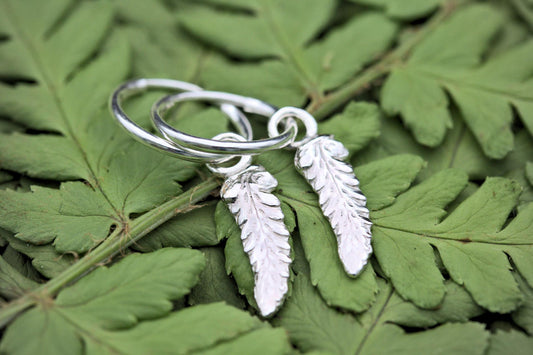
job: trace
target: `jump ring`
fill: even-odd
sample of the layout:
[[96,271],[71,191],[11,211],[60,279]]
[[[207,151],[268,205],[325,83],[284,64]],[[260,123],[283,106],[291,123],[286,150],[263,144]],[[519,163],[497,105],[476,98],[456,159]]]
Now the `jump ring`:
[[306,129],[304,138],[299,141],[295,141],[290,144],[290,147],[295,148],[300,146],[310,139],[316,137],[318,133],[318,129],[316,121],[313,116],[306,111],[305,110],[293,107],[283,107],[275,112],[270,118],[268,125],[268,132],[270,137],[275,137],[279,135],[278,127],[281,122],[288,119],[296,118],[302,121]]
[[[251,165],[252,159],[252,155],[239,155],[240,159],[235,165],[227,167],[218,166],[215,164],[219,164],[227,161],[237,156],[230,156],[222,159],[214,163],[210,163],[206,164],[207,168],[212,172],[217,175],[225,177],[235,175],[244,170]],[[247,140],[245,138],[235,133],[227,132],[228,133],[223,133],[213,137],[213,140],[217,140],[222,142],[227,141],[240,142],[244,142]]]

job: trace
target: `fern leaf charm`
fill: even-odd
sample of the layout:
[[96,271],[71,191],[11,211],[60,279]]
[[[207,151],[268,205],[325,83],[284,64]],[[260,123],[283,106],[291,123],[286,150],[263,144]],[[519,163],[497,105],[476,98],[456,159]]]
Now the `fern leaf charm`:
[[261,166],[252,166],[243,171],[226,179],[221,190],[221,196],[227,204],[241,230],[241,238],[245,252],[248,254],[255,278],[254,296],[262,315],[266,317],[273,314],[279,307],[283,301],[288,290],[289,266],[291,262],[290,256],[289,233],[285,225],[279,199],[271,193],[277,185],[277,180]]
[[319,203],[323,213],[328,219],[337,238],[339,256],[347,273],[355,277],[363,269],[372,251],[371,242],[371,223],[369,219],[369,212],[366,206],[366,198],[359,189],[359,183],[354,174],[352,166],[343,160],[348,156],[348,152],[342,144],[329,136],[318,136],[305,143],[298,148],[295,158],[295,165],[310,184],[319,197]]

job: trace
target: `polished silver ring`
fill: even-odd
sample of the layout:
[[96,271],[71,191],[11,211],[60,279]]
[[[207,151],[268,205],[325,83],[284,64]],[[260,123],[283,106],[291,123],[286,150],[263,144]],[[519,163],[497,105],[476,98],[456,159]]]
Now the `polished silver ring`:
[[247,113],[251,113],[269,117],[276,113],[276,107],[257,99],[223,92],[209,91],[192,91],[170,95],[163,98],[155,103],[152,108],[152,121],[155,127],[163,136],[181,146],[191,150],[209,153],[232,154],[255,154],[292,145],[298,131],[297,125],[293,124],[286,125],[285,131],[274,135],[267,139],[255,140],[248,139],[244,141],[228,140],[224,141],[202,138],[190,135],[178,130],[166,123],[163,117],[165,113],[177,104],[186,101],[207,101],[216,103],[222,105],[228,105],[237,106]]
[[[172,155],[178,155],[183,159],[198,162],[220,162],[221,160],[227,160],[227,154],[216,154],[213,152],[208,152],[200,151],[181,146],[161,137],[155,135],[147,131],[132,121],[126,114],[122,108],[122,101],[136,94],[151,89],[165,89],[185,91],[199,91],[204,90],[200,87],[190,83],[175,80],[165,79],[135,79],[127,82],[119,86],[113,93],[110,100],[110,109],[113,115],[124,128],[135,138],[142,143]],[[221,103],[220,109],[225,113],[236,127],[237,131],[247,140],[253,140],[252,130],[247,118],[241,111],[231,104],[225,103]],[[212,140],[205,140],[215,145],[223,142]]]
[[293,141],[288,145],[292,148],[297,148],[311,139],[317,136],[318,132],[318,126],[316,121],[312,115],[303,109],[287,106],[280,109],[273,113],[268,122],[268,130],[269,136],[274,137],[279,135],[278,127],[280,123],[297,118],[304,124],[306,131],[304,137],[298,141]]
[[[230,156],[229,158],[220,160],[215,163],[210,163],[206,164],[207,168],[216,175],[224,177],[231,176],[235,175],[242,171],[252,164],[252,155],[239,155],[237,156]],[[216,140],[226,141],[241,142],[246,141],[244,137],[232,132],[225,132],[212,138]],[[231,160],[236,157],[240,158],[235,165],[225,167],[221,164]]]

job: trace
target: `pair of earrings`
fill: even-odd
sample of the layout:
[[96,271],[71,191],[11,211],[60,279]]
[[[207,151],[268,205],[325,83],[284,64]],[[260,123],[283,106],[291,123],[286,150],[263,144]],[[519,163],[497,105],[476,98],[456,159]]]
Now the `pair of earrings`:
[[[252,165],[252,155],[275,149],[287,148],[296,150],[294,161],[297,169],[305,178],[318,196],[320,206],[324,215],[329,221],[337,239],[339,257],[347,273],[355,277],[366,264],[371,253],[371,223],[365,197],[361,192],[351,165],[345,161],[348,155],[346,148],[331,136],[318,135],[316,121],[307,111],[292,107],[276,108],[260,100],[222,92],[205,91],[192,84],[166,79],[140,79],[125,83],[115,90],[111,98],[111,111],[124,128],[143,143],[183,159],[205,162],[211,171],[226,179],[221,189],[221,195],[239,226],[244,250],[249,257],[255,279],[254,295],[261,314],[266,317],[272,315],[282,304],[288,289],[290,258],[289,232],[285,225],[280,200],[272,193],[277,185],[277,180],[261,166]],[[215,102],[230,119],[239,133],[223,133],[210,140],[189,135],[170,126],[163,118],[165,112],[178,103],[191,100]],[[179,90],[185,92],[165,97],[155,103],[152,109],[152,122],[163,137],[153,135],[132,122],[121,108],[121,100],[133,94],[152,88]],[[268,117],[268,139],[253,140],[251,126],[245,115],[236,106],[246,112]],[[298,131],[297,120],[302,122],[306,131],[303,139],[296,141]],[[236,157],[240,158],[235,165],[227,167],[223,164]],[[285,124],[286,130],[280,134],[278,127]]]

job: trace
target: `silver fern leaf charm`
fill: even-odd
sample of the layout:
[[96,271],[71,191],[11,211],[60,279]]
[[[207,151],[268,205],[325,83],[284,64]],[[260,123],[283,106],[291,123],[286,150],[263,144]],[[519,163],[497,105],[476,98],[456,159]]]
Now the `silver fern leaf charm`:
[[343,160],[348,157],[348,152],[342,144],[329,136],[318,136],[305,143],[298,148],[295,158],[295,165],[310,184],[319,197],[319,203],[324,214],[328,219],[337,238],[339,256],[347,273],[353,276],[357,275],[365,266],[372,251],[371,242],[371,223],[369,219],[369,212],[366,206],[366,198],[359,189],[359,183],[354,174],[352,166]]
[[221,190],[221,196],[227,204],[241,230],[241,238],[245,252],[248,254],[255,279],[254,296],[261,313],[265,317],[274,313],[282,303],[288,290],[289,266],[291,262],[290,256],[289,233],[285,225],[279,199],[271,193],[277,185],[277,180],[261,166],[251,166],[243,171],[226,179]]

